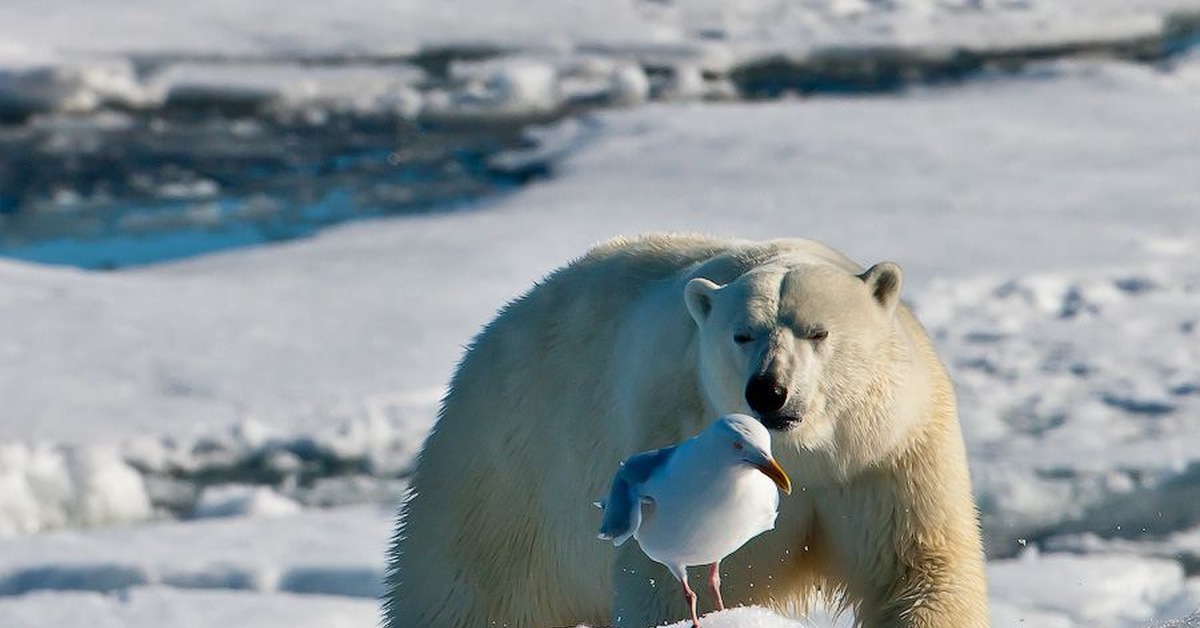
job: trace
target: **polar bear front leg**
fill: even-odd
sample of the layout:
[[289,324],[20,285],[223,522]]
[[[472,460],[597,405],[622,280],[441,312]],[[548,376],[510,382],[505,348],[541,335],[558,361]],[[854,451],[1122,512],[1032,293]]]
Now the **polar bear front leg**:
[[675,622],[689,617],[689,612],[679,585],[666,567],[651,560],[643,553],[637,543],[630,541],[617,548],[617,557],[614,565],[613,582],[614,597],[611,617],[613,625],[619,628],[641,628]]
[[909,501],[913,506],[895,506],[889,514],[886,507],[878,509],[883,500],[865,499],[858,502],[857,521],[866,525],[849,525],[855,518],[841,519],[847,522],[838,532],[837,552],[845,559],[847,593],[855,603],[857,619],[864,628],[985,628],[989,625],[984,561],[973,511],[955,516],[955,507],[943,501],[931,499],[924,503]]
[[867,599],[859,609],[862,625],[871,628],[987,628],[989,624],[986,603],[979,600],[986,596],[982,579],[978,575],[955,565],[962,558],[945,555],[935,550],[924,554],[918,563],[900,567],[891,586],[877,590],[874,599]]
[[969,497],[949,500],[945,486],[955,490],[952,481],[928,482],[925,486],[939,486],[941,491],[926,490],[920,497],[903,493],[905,482],[894,482],[894,476],[881,469],[861,476],[853,483],[824,496],[821,505],[822,529],[828,536],[839,575],[860,627],[867,628],[987,628],[988,614],[984,559],[974,513]]

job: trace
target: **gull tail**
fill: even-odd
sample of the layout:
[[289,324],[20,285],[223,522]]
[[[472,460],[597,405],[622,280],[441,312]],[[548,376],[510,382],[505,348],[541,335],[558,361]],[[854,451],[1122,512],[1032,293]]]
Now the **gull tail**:
[[599,539],[613,542],[614,546],[619,546],[634,535],[641,522],[641,506],[639,497],[635,493],[634,488],[618,473],[613,482],[609,497],[594,503],[604,511],[604,515],[598,535]]

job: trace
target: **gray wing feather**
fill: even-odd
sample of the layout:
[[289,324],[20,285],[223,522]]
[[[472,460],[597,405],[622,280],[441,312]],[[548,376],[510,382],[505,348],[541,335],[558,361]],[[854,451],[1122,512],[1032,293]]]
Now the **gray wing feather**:
[[654,471],[666,463],[676,448],[672,446],[634,455],[624,461],[614,477],[608,497],[599,504],[605,511],[598,538],[612,540],[615,546],[619,546],[634,534],[641,522],[641,502],[643,498],[639,491],[640,485],[646,481]]

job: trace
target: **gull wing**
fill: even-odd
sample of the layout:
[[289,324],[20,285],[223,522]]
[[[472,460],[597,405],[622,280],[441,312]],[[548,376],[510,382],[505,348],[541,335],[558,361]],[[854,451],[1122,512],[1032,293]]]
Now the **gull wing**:
[[615,546],[619,546],[635,533],[641,522],[642,515],[640,502],[647,498],[641,493],[642,485],[654,472],[666,464],[675,450],[675,445],[637,454],[625,460],[615,475],[608,497],[597,505],[604,509],[604,515],[599,534],[601,540],[612,540]]

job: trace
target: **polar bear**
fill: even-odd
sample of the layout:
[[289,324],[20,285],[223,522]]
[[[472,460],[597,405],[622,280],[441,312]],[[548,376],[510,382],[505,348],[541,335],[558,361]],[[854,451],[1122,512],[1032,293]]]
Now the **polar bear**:
[[983,552],[952,386],[924,331],[900,298],[902,275],[897,265],[885,261],[866,270],[827,246],[801,238],[756,242],[687,235],[655,235],[609,241],[551,275],[508,306],[475,338],[458,367],[412,478],[412,494],[402,509],[391,551],[384,611],[389,628],[611,625],[640,628],[681,619],[688,614],[669,574],[629,543],[616,550],[595,538],[600,513],[592,506],[623,457],[681,441],[725,413],[751,413],[772,431],[776,457],[794,481],[793,495],[782,500],[776,529],[752,541],[721,563],[727,603],[764,605],[788,612],[823,598],[852,609],[859,625],[869,627],[972,628],[988,625]]

